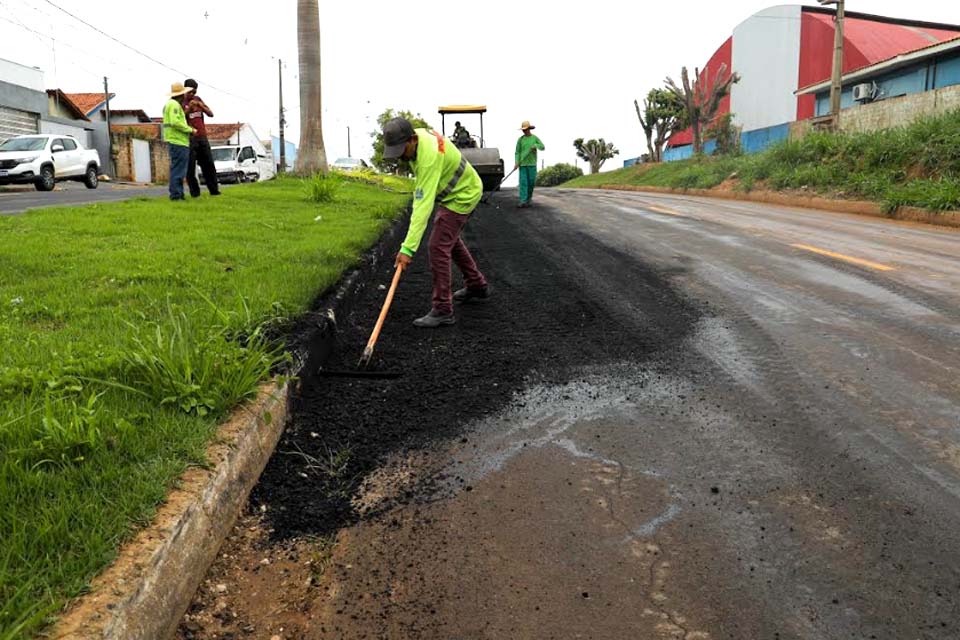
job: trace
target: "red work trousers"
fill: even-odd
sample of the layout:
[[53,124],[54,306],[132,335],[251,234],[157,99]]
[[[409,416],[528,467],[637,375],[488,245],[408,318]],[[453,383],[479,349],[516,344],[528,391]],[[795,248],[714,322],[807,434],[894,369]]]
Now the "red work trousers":
[[438,207],[434,218],[432,231],[428,243],[429,257],[433,280],[433,310],[435,314],[448,315],[453,313],[451,274],[451,258],[463,274],[466,288],[481,289],[487,287],[487,282],[460,236],[469,216],[453,212],[443,207]]

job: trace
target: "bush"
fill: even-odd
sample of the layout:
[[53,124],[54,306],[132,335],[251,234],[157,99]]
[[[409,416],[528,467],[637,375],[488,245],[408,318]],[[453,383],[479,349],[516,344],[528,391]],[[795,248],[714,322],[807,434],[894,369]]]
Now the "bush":
[[560,163],[545,169],[538,173],[536,180],[536,186],[545,187],[551,187],[559,185],[584,175],[582,169],[565,163]]
[[316,174],[307,181],[307,200],[316,203],[328,203],[334,200],[337,192],[344,181],[343,175],[334,171],[327,174]]

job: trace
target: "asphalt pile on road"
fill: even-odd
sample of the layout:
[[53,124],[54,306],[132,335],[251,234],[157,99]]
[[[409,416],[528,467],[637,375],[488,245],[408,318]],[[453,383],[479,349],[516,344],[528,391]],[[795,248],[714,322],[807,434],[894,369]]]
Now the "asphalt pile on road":
[[[640,362],[674,351],[695,324],[701,312],[669,283],[669,276],[593,240],[571,232],[568,225],[553,224],[555,214],[546,209],[514,210],[495,199],[493,205],[478,208],[466,229],[465,239],[494,288],[493,299],[457,307],[458,325],[434,330],[415,329],[411,320],[429,311],[431,282],[425,247],[403,278],[375,354],[372,369],[401,369],[405,375],[392,381],[321,377],[316,384],[305,385],[293,399],[290,423],[251,498],[251,510],[265,513],[276,538],[330,534],[368,514],[361,513],[352,502],[363,480],[393,454],[404,454],[456,436],[470,422],[498,411],[529,383],[564,383],[581,366],[625,361]],[[338,349],[326,366],[331,369],[353,369],[375,321],[385,292],[375,286],[366,288],[352,316],[339,324]],[[611,298],[628,297],[637,313],[625,313],[622,305],[608,304]],[[403,502],[432,492],[416,490],[416,483],[397,498]],[[393,265],[385,264],[376,277],[378,284],[389,284]]]

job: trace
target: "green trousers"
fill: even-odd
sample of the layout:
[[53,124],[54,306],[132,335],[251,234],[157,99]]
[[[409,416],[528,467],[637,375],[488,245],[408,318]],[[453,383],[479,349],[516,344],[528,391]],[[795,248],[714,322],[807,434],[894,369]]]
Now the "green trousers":
[[534,165],[530,166],[520,166],[519,171],[519,198],[521,203],[527,203],[531,201],[533,194],[537,172],[537,167]]

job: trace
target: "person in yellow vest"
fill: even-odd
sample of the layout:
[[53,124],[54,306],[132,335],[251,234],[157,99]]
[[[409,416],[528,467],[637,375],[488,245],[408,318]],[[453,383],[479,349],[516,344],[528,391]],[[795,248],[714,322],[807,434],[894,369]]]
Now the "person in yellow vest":
[[[432,309],[428,314],[414,321],[414,325],[425,329],[454,324],[453,300],[460,302],[488,299],[491,289],[460,235],[471,213],[480,201],[483,191],[480,177],[454,144],[435,131],[421,128],[415,129],[405,118],[394,118],[383,125],[384,155],[385,160],[405,159],[415,174],[414,204],[407,234],[396,257],[396,265],[404,269],[409,266],[419,246],[431,215],[436,210],[433,220],[433,227],[428,243],[429,260],[433,278]],[[465,286],[455,293],[451,292],[451,259],[463,274]]]
[[174,83],[171,87],[168,101],[163,110],[162,130],[163,140],[167,142],[170,161],[169,196],[172,201],[184,201],[183,181],[186,176],[190,147],[190,136],[196,131],[188,125],[182,103],[189,89],[180,83]]

